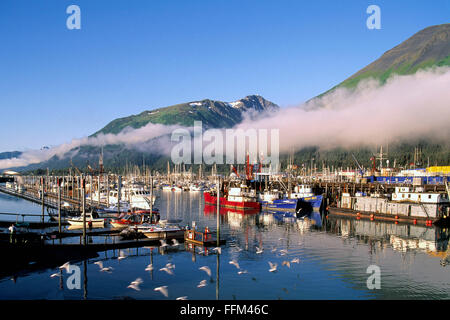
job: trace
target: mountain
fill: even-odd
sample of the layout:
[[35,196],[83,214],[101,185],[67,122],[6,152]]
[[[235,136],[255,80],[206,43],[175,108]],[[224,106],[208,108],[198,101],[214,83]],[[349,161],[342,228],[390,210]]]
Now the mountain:
[[326,92],[325,93],[329,92],[336,88],[340,87],[355,88],[360,81],[371,77],[377,79],[382,83],[386,81],[388,77],[394,74],[403,75],[412,74],[421,69],[436,66],[450,66],[450,24],[440,24],[442,25],[430,26],[420,31],[393,48],[387,51],[379,58]]
[[194,121],[202,121],[203,128],[229,128],[239,123],[243,120],[243,114],[246,112],[254,112],[257,114],[266,111],[278,110],[279,106],[269,101],[258,95],[250,95],[234,102],[225,102],[206,99],[205,100],[189,102],[143,112],[139,114],[113,120],[103,128],[94,134],[94,136],[100,133],[109,133],[116,134],[122,131],[125,127],[139,128],[144,126],[150,122],[167,125],[179,124],[185,126],[193,126]]
[[11,152],[1,152],[0,155],[0,160],[7,159],[16,158],[14,157],[18,157],[23,153],[19,151],[13,151]]

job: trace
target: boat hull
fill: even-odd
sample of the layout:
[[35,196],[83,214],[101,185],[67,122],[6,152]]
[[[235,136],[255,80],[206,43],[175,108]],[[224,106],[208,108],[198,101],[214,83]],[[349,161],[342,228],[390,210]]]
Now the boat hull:
[[[260,210],[262,205],[258,202],[254,201],[243,201],[239,202],[235,201],[230,201],[228,200],[224,197],[220,197],[219,201],[219,205],[222,207],[234,209],[239,210]],[[206,192],[204,194],[205,204],[216,205],[217,203],[217,197],[210,194],[211,193]]]
[[278,199],[270,202],[264,201],[261,202],[262,208],[264,210],[277,211],[288,212],[294,214],[302,210],[306,213],[315,212],[319,212],[323,199],[322,195],[313,196],[295,199]]

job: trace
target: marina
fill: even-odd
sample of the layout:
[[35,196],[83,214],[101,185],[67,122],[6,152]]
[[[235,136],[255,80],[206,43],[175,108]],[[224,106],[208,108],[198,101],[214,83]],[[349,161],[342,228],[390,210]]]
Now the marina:
[[[190,175],[109,175],[70,177],[46,177],[14,176],[0,188],[0,206],[11,202],[20,203],[11,214],[0,214],[0,244],[8,261],[1,274],[0,285],[4,300],[17,297],[23,282],[40,283],[50,299],[103,299],[120,298],[171,299],[188,294],[190,299],[299,299],[325,297],[320,288],[327,288],[325,298],[352,299],[423,297],[449,298],[450,285],[445,276],[450,257],[448,246],[448,185],[446,179],[434,184],[404,184],[336,179],[323,181],[318,177],[296,177],[290,174],[261,174],[250,172],[251,176],[205,175],[201,178]],[[84,278],[89,279],[80,292],[68,290],[61,283],[52,288],[50,274],[67,261],[84,269]],[[385,282],[382,291],[370,291],[365,286],[366,265],[374,260],[392,277],[398,276],[396,286],[408,284],[403,291],[390,291],[391,284]],[[146,209],[132,206],[126,187],[130,180],[134,186],[139,183],[142,194],[148,196]],[[197,290],[187,289],[200,280],[199,264],[215,270],[221,264],[220,271],[210,278],[209,289]],[[132,290],[123,285],[129,272],[137,273],[144,279],[143,290]],[[416,277],[413,273],[403,274],[404,268],[433,270],[433,275],[425,280]],[[167,297],[153,293],[150,288],[163,284],[171,288]],[[125,196],[114,210],[106,195],[115,193]],[[97,262],[107,265],[108,272],[98,272]],[[17,228],[13,238],[7,229],[12,223]],[[43,293],[38,291],[24,296],[30,298]],[[348,261],[353,269],[344,271],[343,267]],[[354,250],[353,258],[349,261],[348,254]],[[178,265],[173,270],[167,264]]]

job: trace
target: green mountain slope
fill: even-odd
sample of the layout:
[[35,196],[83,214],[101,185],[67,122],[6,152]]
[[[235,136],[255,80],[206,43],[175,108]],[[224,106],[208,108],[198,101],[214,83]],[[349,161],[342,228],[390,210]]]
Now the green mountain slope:
[[400,44],[384,53],[381,57],[365,67],[325,93],[332,91],[335,88],[341,87],[354,88],[361,80],[369,78],[374,78],[383,83],[393,74],[403,75],[412,74],[421,69],[436,66],[450,66],[450,24],[443,24],[425,28]]
[[220,101],[216,101],[208,99],[179,104],[171,106],[143,112],[137,115],[117,119],[112,121],[94,135],[101,133],[105,134],[110,133],[117,134],[126,127],[139,128],[149,123],[149,122],[167,125],[179,124],[185,126],[192,126],[195,121],[202,121],[205,128],[228,128],[240,123],[244,112],[250,111],[254,111],[258,113],[271,110],[276,110],[280,107],[258,95],[251,95],[237,101],[229,103]]

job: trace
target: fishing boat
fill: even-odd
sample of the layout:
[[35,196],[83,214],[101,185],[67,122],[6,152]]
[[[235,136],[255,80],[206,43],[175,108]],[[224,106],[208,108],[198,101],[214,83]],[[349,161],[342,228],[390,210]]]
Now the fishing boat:
[[[257,200],[256,194],[255,190],[250,189],[245,186],[239,187],[233,187],[228,190],[223,196],[219,198],[219,206],[229,208],[240,210],[260,210],[261,204]],[[213,191],[211,192],[205,192],[204,194],[205,204],[209,204],[212,205],[217,204],[217,193]]]
[[[105,220],[102,218],[94,218],[92,214],[93,213],[86,213],[85,215],[86,221],[86,225],[87,227],[98,228],[103,228],[104,226]],[[84,223],[84,219],[83,214],[82,216],[68,219],[67,221],[71,226],[78,227],[83,227]]]
[[263,209],[266,210],[287,212],[296,215],[297,217],[306,215],[312,212],[319,212],[323,199],[322,195],[315,195],[311,187],[307,185],[299,185],[294,187],[294,193],[288,194],[276,190],[272,191],[267,191],[260,195],[260,201]]
[[203,186],[198,184],[191,184],[189,187],[189,191],[193,192],[197,192],[202,191],[204,190]]

